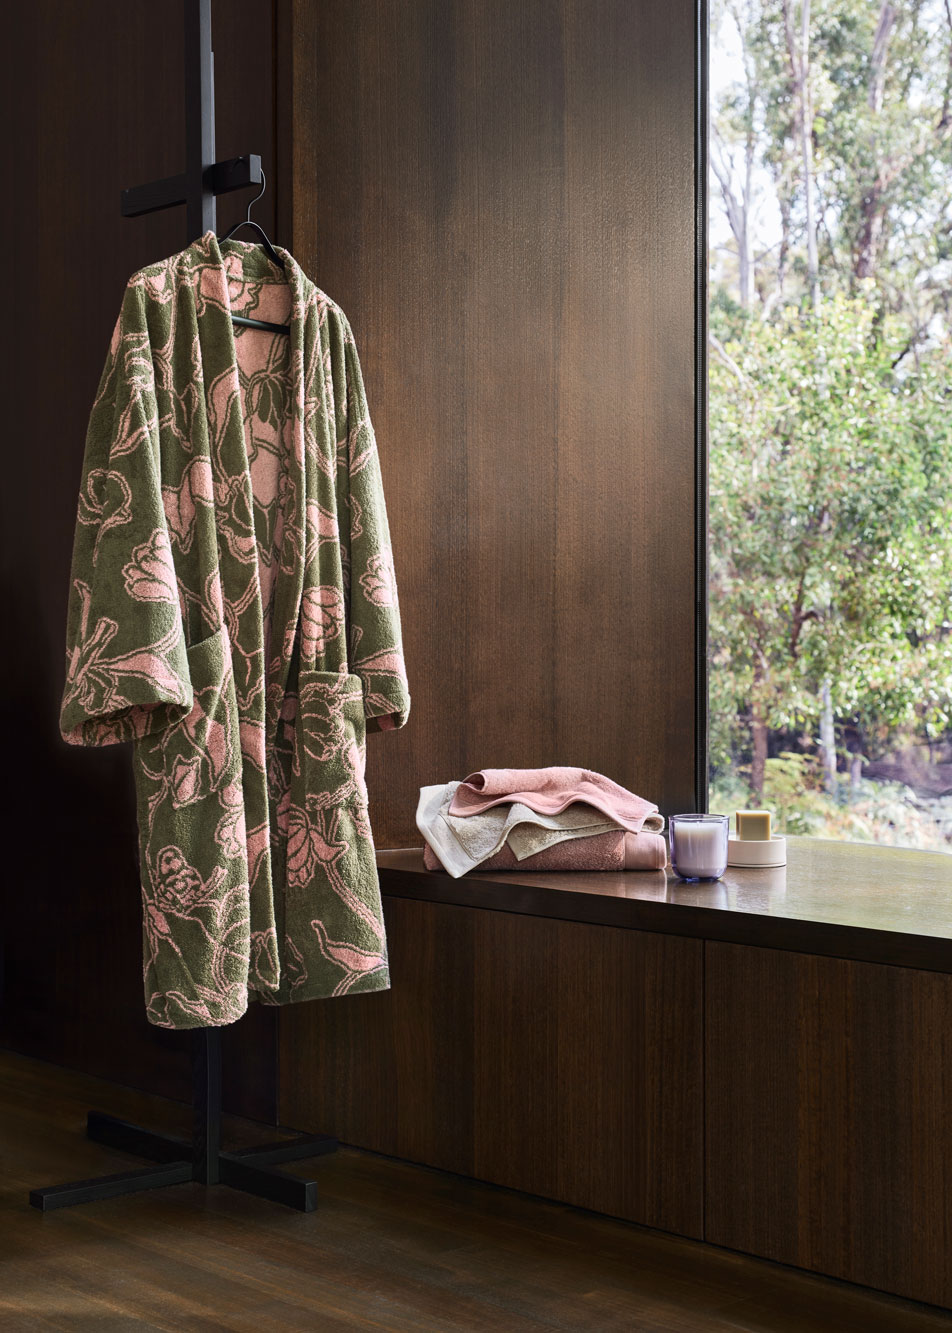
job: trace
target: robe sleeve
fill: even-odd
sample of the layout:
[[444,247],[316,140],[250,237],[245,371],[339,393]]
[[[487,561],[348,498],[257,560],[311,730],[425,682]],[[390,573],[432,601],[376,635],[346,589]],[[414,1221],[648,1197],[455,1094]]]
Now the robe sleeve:
[[362,679],[367,731],[391,730],[403,726],[409,716],[410,700],[404,660],[397,590],[379,459],[354,338],[346,318],[343,322],[346,379],[348,496],[349,590],[349,635],[352,671]]
[[131,278],[115,326],[88,425],[73,550],[67,621],[67,672],[60,718],[61,733],[68,743],[83,745],[108,745],[155,733],[187,713],[193,702],[178,591],[162,498],[158,418],[143,287]]

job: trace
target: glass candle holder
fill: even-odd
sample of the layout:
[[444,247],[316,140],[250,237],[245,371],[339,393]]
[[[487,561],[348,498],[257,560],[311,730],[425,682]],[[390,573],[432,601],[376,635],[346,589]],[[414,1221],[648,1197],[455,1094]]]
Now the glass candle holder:
[[720,878],[726,869],[728,853],[729,817],[725,815],[692,813],[670,816],[669,824],[670,860],[675,873],[682,879],[693,881],[712,881]]

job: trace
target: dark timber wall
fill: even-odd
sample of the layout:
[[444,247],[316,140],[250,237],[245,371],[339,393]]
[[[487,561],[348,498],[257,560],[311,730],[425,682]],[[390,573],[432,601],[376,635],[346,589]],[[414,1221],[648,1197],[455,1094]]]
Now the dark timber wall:
[[[185,169],[182,4],[130,4],[117,0],[37,0],[5,14],[1,94],[9,99],[8,195],[2,211],[7,292],[3,330],[5,483],[2,488],[3,700],[7,764],[3,803],[9,849],[0,890],[0,937],[5,953],[5,983],[0,994],[0,1041],[26,1052],[176,1096],[189,1096],[188,1046],[183,1035],[150,1028],[145,1019],[141,975],[141,915],[136,856],[134,795],[127,747],[83,751],[62,744],[58,732],[69,565],[86,425],[126,280],[139,267],[183,248],[187,240],[184,207],[128,220],[119,215],[120,190]],[[257,150],[268,172],[273,160],[272,6],[269,0],[215,1],[213,8],[219,158]],[[253,1115],[273,1114],[274,1016],[258,1011],[228,1035],[226,1100]],[[226,228],[245,211],[247,195],[234,193],[219,200],[219,227]],[[273,220],[273,194],[259,206],[266,226]]]
[[[411,0],[247,0],[214,6],[218,156],[261,151],[272,188],[259,216],[351,318],[360,347],[387,487],[414,708],[405,732],[371,737],[369,778],[378,846],[413,843],[417,787],[487,765],[584,764],[673,809],[692,805],[694,761],[693,5],[687,0]],[[3,883],[4,978],[0,1039],[18,1049],[181,1097],[188,1094],[186,1043],[145,1023],[131,774],[124,750],[82,751],[63,746],[57,730],[69,561],[86,422],[123,286],[130,272],[185,245],[184,209],[127,221],[118,214],[119,189],[180,170],[184,164],[181,6],[39,0],[10,14],[5,33],[11,193],[4,211],[8,288],[4,351],[8,476],[3,492],[4,697],[10,851]],[[266,1118],[275,1110],[273,1016],[257,1010],[227,1035],[231,1105]],[[317,1006],[309,1006],[286,1072],[294,1080],[316,1034]],[[227,228],[247,202],[236,194],[219,201],[219,228]]]
[[281,226],[308,272],[349,314],[361,352],[388,496],[414,711],[403,734],[371,737],[368,778],[378,847],[418,845],[413,819],[418,788],[488,766],[580,765],[598,769],[669,810],[694,808],[694,7],[690,0],[360,0],[287,1],[279,6]]

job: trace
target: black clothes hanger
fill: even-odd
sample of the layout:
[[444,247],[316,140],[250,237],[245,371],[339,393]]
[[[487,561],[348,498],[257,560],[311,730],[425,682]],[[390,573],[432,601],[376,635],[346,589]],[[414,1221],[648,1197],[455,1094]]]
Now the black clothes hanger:
[[[246,218],[233,225],[221,239],[222,242],[227,241],[241,227],[250,226],[260,234],[262,246],[269,258],[284,272],[285,262],[276,251],[262,227],[250,217],[251,209],[266,191],[266,177],[263,169],[261,169],[262,187],[258,195],[249,202]],[[290,334],[290,326],[245,317],[232,314],[232,322],[239,326]]]

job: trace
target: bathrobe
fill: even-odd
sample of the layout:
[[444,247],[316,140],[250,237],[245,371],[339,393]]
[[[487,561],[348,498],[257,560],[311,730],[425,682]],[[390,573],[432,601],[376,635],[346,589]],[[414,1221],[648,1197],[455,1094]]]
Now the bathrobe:
[[[312,283],[285,249],[283,271],[252,243],[219,240],[211,230],[180,253],[136,272],[126,286],[89,422],[72,561],[61,732],[69,743],[100,746],[131,740],[137,801],[146,1007],[150,1022],[169,1029],[232,1023],[252,1000],[275,1004],[384,989],[390,981],[364,774],[365,733],[403,726],[409,710],[393,564],[377,452],[352,331],[342,310]],[[233,326],[232,313],[290,325],[290,336]]]

